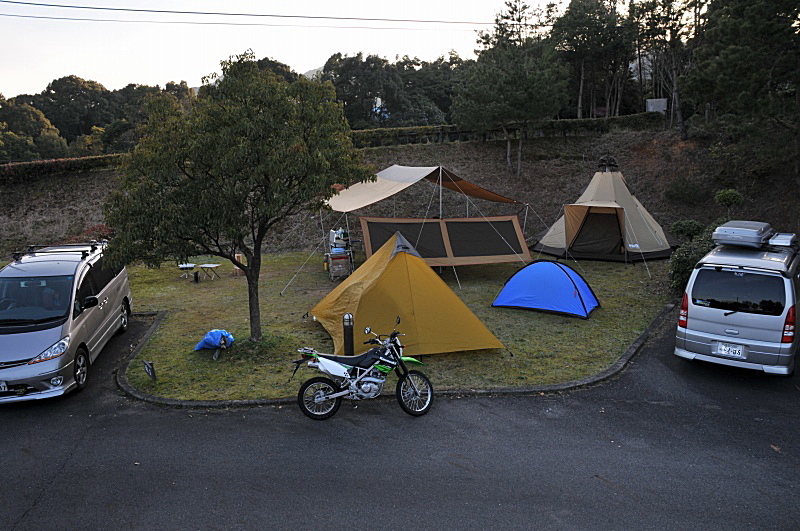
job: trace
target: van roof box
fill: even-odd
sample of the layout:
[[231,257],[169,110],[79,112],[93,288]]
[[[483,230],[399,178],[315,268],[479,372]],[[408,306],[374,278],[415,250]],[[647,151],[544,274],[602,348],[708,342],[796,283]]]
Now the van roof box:
[[753,221],[734,220],[718,226],[712,235],[713,242],[717,245],[729,245],[752,248],[759,248],[768,243],[771,237],[776,233],[769,223]]

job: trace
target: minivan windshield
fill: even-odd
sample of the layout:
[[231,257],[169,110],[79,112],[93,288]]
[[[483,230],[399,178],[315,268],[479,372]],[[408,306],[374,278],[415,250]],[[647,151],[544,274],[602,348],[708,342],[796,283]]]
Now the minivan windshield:
[[42,323],[67,317],[70,304],[71,293],[74,276],[68,276],[8,277],[0,278],[0,326],[13,326]]
[[730,311],[778,316],[782,314],[786,303],[785,296],[784,280],[782,276],[737,270],[713,269],[704,268],[699,271],[695,280],[691,295],[693,304]]

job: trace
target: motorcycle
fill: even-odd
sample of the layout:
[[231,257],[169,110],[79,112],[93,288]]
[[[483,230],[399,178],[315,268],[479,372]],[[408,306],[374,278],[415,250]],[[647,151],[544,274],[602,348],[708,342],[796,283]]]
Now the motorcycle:
[[[338,410],[344,397],[354,401],[375,398],[381,394],[388,374],[395,370],[398,377],[395,395],[402,409],[410,415],[421,416],[428,412],[433,402],[433,388],[428,378],[422,372],[407,369],[407,364],[422,365],[420,361],[403,355],[403,346],[398,338],[401,334],[395,329],[390,335],[377,335],[368,326],[363,333],[375,335],[363,344],[377,345],[359,356],[337,356],[320,353],[309,347],[299,348],[302,358],[294,361],[295,366],[292,378],[302,364],[307,362],[309,367],[318,369],[329,377],[314,377],[303,383],[298,391],[298,403],[301,410],[306,416],[316,420],[322,420],[332,417]],[[398,316],[396,323],[401,323]]]

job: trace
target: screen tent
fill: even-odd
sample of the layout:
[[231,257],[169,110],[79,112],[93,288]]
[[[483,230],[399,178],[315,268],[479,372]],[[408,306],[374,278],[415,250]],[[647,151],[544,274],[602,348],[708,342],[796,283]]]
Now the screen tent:
[[478,218],[416,219],[361,217],[360,221],[364,240],[364,246],[368,258],[379,249],[397,232],[412,244],[429,266],[455,266],[522,261],[529,262],[531,258],[517,216],[494,216]]

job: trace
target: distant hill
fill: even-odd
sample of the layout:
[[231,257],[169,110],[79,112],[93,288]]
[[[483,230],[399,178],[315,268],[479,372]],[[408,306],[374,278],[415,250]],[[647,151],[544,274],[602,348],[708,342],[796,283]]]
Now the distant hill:
[[315,69],[309,70],[309,71],[302,74],[305,77],[310,79],[314,79],[322,72],[324,67],[320,67]]

